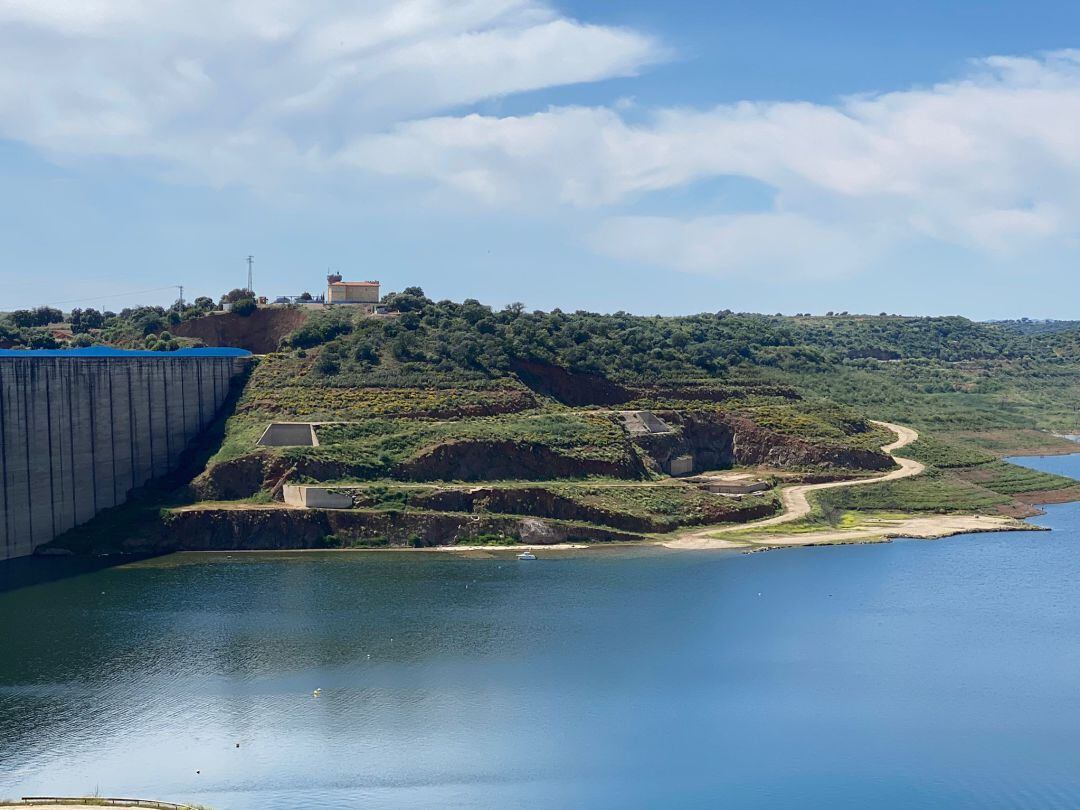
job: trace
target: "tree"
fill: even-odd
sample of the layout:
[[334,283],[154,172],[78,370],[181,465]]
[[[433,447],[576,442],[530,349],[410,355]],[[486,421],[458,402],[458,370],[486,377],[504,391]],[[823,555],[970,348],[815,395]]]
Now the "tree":
[[32,349],[57,349],[59,345],[53,336],[47,332],[43,333],[35,333],[30,337],[29,344]]
[[22,328],[41,326],[62,322],[65,318],[60,310],[46,306],[31,310],[17,310],[11,313],[12,323]]
[[244,317],[249,316],[257,310],[257,304],[253,298],[248,297],[237,300],[232,304],[231,312]]
[[414,286],[405,288],[401,293],[391,293],[384,297],[383,303],[400,312],[420,311],[433,302],[426,297],[422,289]]
[[16,310],[11,313],[10,317],[13,324],[17,327],[24,328],[28,328],[36,325],[34,321],[34,314],[29,310]]
[[313,296],[310,292],[304,291],[298,298],[299,301],[309,302],[313,300]]
[[53,307],[43,306],[34,310],[35,317],[38,322],[36,325],[45,326],[50,324],[63,322],[64,316],[62,311]]
[[316,365],[316,371],[323,376],[332,376],[337,375],[340,371],[340,364],[333,356],[325,355],[320,357]]
[[98,329],[103,326],[105,319],[104,315],[96,309],[88,308],[84,310],[76,308],[71,311],[69,318],[73,334],[80,334],[85,333],[93,329]]
[[206,296],[200,296],[195,299],[192,306],[197,309],[204,312],[208,312],[215,309],[215,305],[212,299]]
[[234,303],[241,300],[248,299],[254,300],[254,295],[252,291],[244,288],[234,288],[222,296],[221,301],[222,304],[229,303]]

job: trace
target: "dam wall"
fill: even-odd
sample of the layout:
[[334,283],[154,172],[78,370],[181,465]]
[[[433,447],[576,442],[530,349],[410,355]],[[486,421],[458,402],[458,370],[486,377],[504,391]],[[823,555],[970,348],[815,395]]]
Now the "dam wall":
[[112,352],[80,353],[76,351],[0,353],[0,560],[32,554],[38,546],[90,519],[101,510],[123,503],[132,490],[171,471],[192,439],[214,421],[230,393],[231,384],[247,363],[247,353],[216,350],[191,350],[176,353]]

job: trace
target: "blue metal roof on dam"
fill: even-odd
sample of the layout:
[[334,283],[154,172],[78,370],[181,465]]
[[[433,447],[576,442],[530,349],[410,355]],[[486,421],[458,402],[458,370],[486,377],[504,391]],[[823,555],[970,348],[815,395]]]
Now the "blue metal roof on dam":
[[165,352],[146,350],[126,350],[107,347],[96,346],[74,349],[0,350],[0,357],[14,357],[18,358],[35,357],[50,357],[70,359],[88,358],[97,359],[159,358],[163,359],[179,357],[186,358],[223,358],[248,357],[252,354],[246,350],[235,348],[188,348]]

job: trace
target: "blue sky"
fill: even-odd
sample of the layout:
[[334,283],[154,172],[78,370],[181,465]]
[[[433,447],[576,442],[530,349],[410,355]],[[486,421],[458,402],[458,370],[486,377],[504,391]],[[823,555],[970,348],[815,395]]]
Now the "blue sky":
[[1080,190],[1080,56],[1070,51],[1080,8],[1049,2],[556,2],[533,0],[158,1],[88,0],[75,11],[63,0],[13,0],[0,8],[0,220],[0,309],[63,301],[64,307],[170,301],[167,285],[184,283],[187,295],[217,295],[245,281],[245,255],[256,255],[256,289],[271,296],[319,289],[328,267],[356,279],[379,278],[388,290],[418,284],[434,297],[651,314],[706,311],[959,313],[975,317],[1076,317]]

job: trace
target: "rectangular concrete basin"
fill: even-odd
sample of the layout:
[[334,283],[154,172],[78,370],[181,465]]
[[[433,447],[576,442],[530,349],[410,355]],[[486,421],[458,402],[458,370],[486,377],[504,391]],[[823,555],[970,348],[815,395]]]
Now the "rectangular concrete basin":
[[283,447],[288,446],[318,446],[319,444],[314,424],[297,422],[278,422],[269,424],[256,444],[263,446]]

